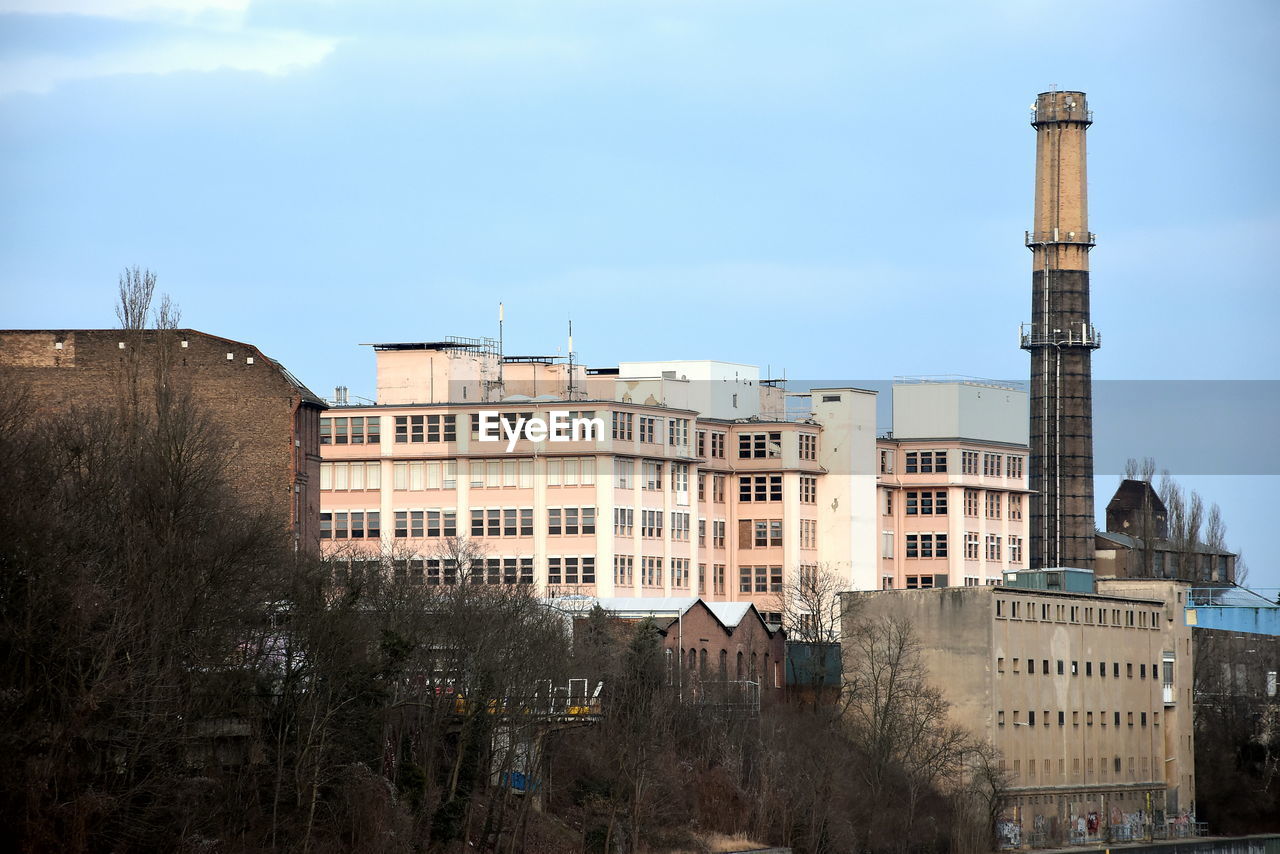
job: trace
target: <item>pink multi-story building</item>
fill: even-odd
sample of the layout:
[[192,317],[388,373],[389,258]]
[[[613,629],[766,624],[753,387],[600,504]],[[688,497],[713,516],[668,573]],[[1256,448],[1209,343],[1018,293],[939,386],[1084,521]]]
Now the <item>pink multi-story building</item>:
[[[616,368],[588,369],[551,357],[500,357],[490,340],[451,339],[445,342],[376,345],[378,400],[361,406],[340,399],[322,423],[322,537],[327,552],[357,560],[390,555],[396,572],[430,585],[454,581],[450,537],[466,537],[482,554],[485,579],[494,583],[529,583],[548,593],[602,596],[699,596],[710,601],[750,601],[772,617],[784,585],[793,574],[822,564],[842,574],[852,587],[874,583],[874,393],[855,389],[826,389],[791,398],[751,366],[712,361],[623,363]],[[581,422],[560,441],[525,432],[510,440],[508,430],[557,417]]]
[[[785,585],[805,572],[821,568],[836,574],[847,589],[977,583],[1000,578],[1026,524],[1015,516],[1025,490],[1020,472],[1025,445],[990,437],[974,413],[1000,416],[966,402],[960,428],[935,429],[944,383],[918,385],[936,398],[902,410],[914,391],[895,391],[895,438],[876,441],[876,393],[856,388],[818,388],[791,395],[752,366],[713,361],[625,362],[615,368],[587,369],[553,357],[501,357],[488,339],[451,339],[444,342],[376,345],[378,400],[357,406],[339,399],[321,424],[322,536],[326,552],[355,560],[390,557],[395,572],[429,585],[456,581],[457,538],[466,538],[487,582],[532,584],[547,595],[607,597],[700,597],[709,601],[746,601],[774,621]],[[999,519],[962,515],[969,489],[979,490],[980,510],[997,501]],[[970,533],[1000,538],[971,561],[962,544]],[[555,430],[557,418],[577,425],[558,438],[524,429],[531,423]],[[970,453],[978,453],[979,473],[969,475]]]
[[1004,570],[1028,568],[1029,492],[1027,485],[1027,394],[1016,387],[979,379],[927,380],[898,381],[893,388],[893,431],[878,440],[879,511],[882,523],[880,550],[880,586],[885,589],[916,589],[947,586],[971,586],[1000,583]]

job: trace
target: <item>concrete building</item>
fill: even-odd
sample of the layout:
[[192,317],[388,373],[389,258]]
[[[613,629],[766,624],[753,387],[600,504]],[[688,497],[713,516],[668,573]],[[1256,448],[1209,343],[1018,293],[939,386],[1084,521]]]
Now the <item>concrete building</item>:
[[28,388],[37,407],[48,412],[98,409],[125,393],[128,376],[136,376],[141,388],[150,388],[155,376],[154,366],[163,358],[169,367],[170,382],[183,385],[234,450],[226,459],[227,475],[247,505],[269,511],[289,527],[297,548],[313,551],[319,547],[320,415],[328,406],[277,362],[264,355],[256,346],[189,329],[140,331],[104,330],[0,330],[0,368],[7,391]]
[[1027,394],[1017,387],[990,381],[958,378],[945,380],[905,380],[894,383],[892,433],[878,440],[879,587],[905,589],[992,584],[1000,582],[1004,570],[1028,567],[1029,493],[1026,476],[1027,444]]
[[1091,358],[1101,339],[1090,322],[1089,253],[1095,242],[1088,225],[1085,134],[1092,120],[1083,92],[1053,91],[1038,95],[1031,122],[1037,133],[1034,222],[1024,241],[1033,254],[1032,321],[1022,327],[1021,346],[1031,353],[1031,568],[1066,566],[1093,568],[1094,538]]
[[[550,595],[700,597],[709,601],[749,601],[775,621],[777,597],[791,574],[825,563],[854,586],[876,587],[875,394],[859,389],[813,389],[811,397],[791,399],[748,366],[708,361],[625,363],[618,368],[589,369],[555,357],[500,356],[493,340],[452,338],[441,342],[376,345],[378,400],[370,405],[338,405],[321,421],[321,533],[327,552],[361,560],[392,553],[397,571],[429,584],[451,582],[450,560],[441,548],[454,536],[468,536],[485,554],[487,580],[531,584]],[[595,426],[559,438],[528,432],[523,425],[550,421],[556,412]],[[507,426],[497,435],[485,435],[490,420]]]
[[1191,712],[1192,658],[1190,632],[1181,616],[1187,584],[1160,580],[1100,582],[1093,593],[1037,589],[1028,577],[1027,587],[991,586],[844,594],[860,603],[856,618],[890,616],[907,619],[914,629],[931,682],[945,693],[954,720],[997,747],[1010,785],[1004,832],[1017,841],[1070,842],[1132,838],[1193,806],[1195,794]]

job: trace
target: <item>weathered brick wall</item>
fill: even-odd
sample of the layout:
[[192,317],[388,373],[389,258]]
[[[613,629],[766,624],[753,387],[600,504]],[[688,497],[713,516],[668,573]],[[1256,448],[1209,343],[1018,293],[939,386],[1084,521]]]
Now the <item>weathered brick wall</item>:
[[0,369],[6,390],[29,389],[39,410],[53,411],[80,410],[90,412],[118,405],[129,388],[128,376],[136,375],[143,400],[154,386],[158,361],[162,356],[169,361],[171,381],[176,387],[189,389],[196,404],[227,442],[226,469],[228,478],[245,505],[275,515],[283,526],[292,526],[296,515],[301,548],[318,549],[319,477],[318,406],[306,403],[300,390],[255,347],[190,330],[142,334],[113,330],[49,330],[45,331],[0,331]]

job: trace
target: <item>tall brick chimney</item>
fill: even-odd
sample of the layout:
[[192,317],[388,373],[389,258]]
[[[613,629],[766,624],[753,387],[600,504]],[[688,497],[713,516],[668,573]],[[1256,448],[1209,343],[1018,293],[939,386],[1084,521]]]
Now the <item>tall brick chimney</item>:
[[1088,258],[1095,236],[1087,230],[1086,131],[1092,121],[1083,92],[1049,91],[1037,96],[1031,124],[1037,130],[1034,223],[1024,242],[1033,253],[1032,321],[1022,327],[1021,346],[1031,354],[1031,395],[1030,406],[1031,568],[1065,566],[1092,569],[1094,561],[1094,519],[1091,358],[1101,341],[1090,321]]

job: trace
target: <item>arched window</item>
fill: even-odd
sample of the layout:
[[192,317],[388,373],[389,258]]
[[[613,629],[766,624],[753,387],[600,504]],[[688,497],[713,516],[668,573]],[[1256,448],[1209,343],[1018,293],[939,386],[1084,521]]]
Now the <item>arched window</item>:
[[707,652],[706,648],[702,648],[699,653],[699,676],[704,679],[707,677]]
[[744,676],[744,655],[740,650],[736,657],[736,669],[737,679],[741,680]]
[[753,681],[757,681],[758,677],[758,668],[757,653],[753,651],[751,654],[750,665],[750,679]]
[[726,650],[722,649],[719,654],[719,665],[720,677],[727,680],[728,676],[728,658]]
[[[767,680],[771,678],[770,676],[771,672],[770,667],[770,653],[766,652],[764,655],[764,666],[762,684]],[[766,687],[774,687],[771,685],[766,685]]]
[[691,674],[696,669],[696,650],[693,648],[689,648],[687,659],[687,667]]

